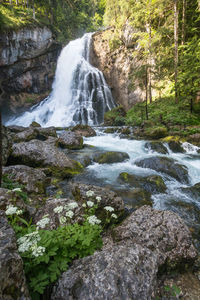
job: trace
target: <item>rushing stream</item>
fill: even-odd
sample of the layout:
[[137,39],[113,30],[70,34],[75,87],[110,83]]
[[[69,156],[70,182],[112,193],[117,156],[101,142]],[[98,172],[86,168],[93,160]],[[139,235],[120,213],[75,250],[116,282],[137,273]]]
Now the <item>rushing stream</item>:
[[[126,152],[130,158],[124,162],[109,164],[100,164],[94,162],[87,167],[82,175],[78,176],[74,181],[80,181],[84,183],[97,185],[106,186],[118,192],[120,196],[122,196],[127,204],[133,206],[131,195],[127,198],[127,191],[129,192],[135,188],[119,182],[119,174],[123,172],[128,172],[129,174],[138,175],[143,177],[151,175],[161,175],[167,187],[166,193],[152,194],[151,199],[154,208],[163,210],[168,209],[172,210],[180,215],[188,225],[195,228],[196,234],[200,228],[200,193],[195,196],[191,193],[186,191],[194,185],[200,182],[200,156],[197,152],[200,148],[199,148],[188,143],[182,145],[186,153],[175,153],[170,150],[167,144],[165,144],[168,150],[168,154],[164,155],[154,152],[144,147],[146,142],[143,140],[130,140],[126,138],[120,138],[119,134],[105,134],[103,128],[96,128],[97,136],[93,137],[85,138],[84,143],[87,145],[92,145],[94,147],[79,151],[79,157],[75,156],[76,159],[80,158],[85,152],[89,153],[111,151],[115,151]],[[159,173],[153,170],[136,166],[135,161],[139,159],[147,158],[157,156],[161,156],[175,159],[178,163],[187,167],[189,176],[189,184],[182,183],[163,173]]]

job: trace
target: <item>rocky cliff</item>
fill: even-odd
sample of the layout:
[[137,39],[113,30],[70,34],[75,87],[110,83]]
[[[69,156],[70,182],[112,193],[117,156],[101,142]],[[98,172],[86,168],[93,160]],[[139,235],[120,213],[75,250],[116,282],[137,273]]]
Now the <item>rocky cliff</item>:
[[145,97],[144,91],[140,89],[138,81],[133,83],[132,77],[137,67],[141,62],[134,58],[133,54],[133,50],[137,47],[137,43],[132,40],[132,32],[130,32],[130,27],[127,26],[124,31],[121,41],[121,45],[116,47],[110,47],[110,41],[111,37],[114,33],[114,30],[111,28],[107,30],[102,32],[98,32],[93,35],[91,55],[91,63],[102,71],[104,75],[106,80],[112,91],[113,96],[116,102],[117,103],[122,105],[127,110],[132,107],[136,103],[142,101]]
[[53,80],[58,56],[61,50],[61,45],[54,41],[53,35],[49,28],[31,27],[33,28],[24,28],[20,30],[2,34],[0,36],[0,97],[3,113],[14,113],[22,111],[26,109],[44,98],[49,94]]

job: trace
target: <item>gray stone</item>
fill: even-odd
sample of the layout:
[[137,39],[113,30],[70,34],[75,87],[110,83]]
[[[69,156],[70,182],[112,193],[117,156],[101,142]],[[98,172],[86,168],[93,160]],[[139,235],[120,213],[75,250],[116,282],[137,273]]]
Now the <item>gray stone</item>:
[[78,149],[82,149],[83,147],[83,140],[82,136],[78,134],[75,132],[69,131],[65,131],[60,135],[58,140],[57,143],[60,147],[74,150]]
[[12,134],[8,127],[2,126],[2,165],[6,165],[8,158],[11,152],[13,142],[12,139]]
[[183,165],[182,165],[175,160],[171,158],[165,157],[150,157],[148,158],[140,159],[136,161],[135,162],[136,165],[143,168],[149,168],[158,172],[160,172],[168,175],[174,178],[182,183],[188,183],[189,181],[187,168]]
[[76,125],[76,126],[72,128],[72,131],[77,133],[77,134],[85,137],[89,137],[96,136],[96,133],[94,129],[88,125],[85,125],[80,124]]
[[114,299],[119,300],[123,299],[128,300],[150,300],[154,298],[157,282],[158,272],[162,266],[172,267],[179,263],[183,266],[185,262],[189,260],[193,261],[197,256],[197,252],[192,243],[191,235],[188,229],[181,219],[174,213],[167,211],[158,211],[154,210],[148,206],[144,206],[133,213],[119,226],[115,229],[112,235],[114,239],[109,238],[102,250],[97,252],[91,256],[75,261],[67,272],[64,273],[54,288],[51,297],[52,300],[89,300],[102,300],[104,299],[109,300]]
[[146,148],[144,149],[150,150],[150,151],[159,153],[164,154],[168,154],[168,150],[167,149],[163,144],[164,143],[158,142],[146,142],[144,146]]
[[47,167],[48,174],[53,174],[59,177],[68,177],[76,174],[80,172],[82,167],[79,163],[70,159],[61,151],[55,147],[51,144],[38,140],[30,140],[32,141],[18,143],[13,145],[12,149],[12,153],[9,160],[10,164],[14,165],[19,164],[27,165],[31,167]]
[[4,167],[3,170],[3,175],[9,175],[12,180],[12,181],[17,182],[24,185],[24,189],[29,193],[40,193],[45,194],[45,189],[48,181],[46,176],[42,170],[38,169],[34,169],[34,168],[23,165],[17,165],[15,166]]
[[10,226],[5,216],[4,212],[0,211],[0,271],[0,300],[30,300],[28,290],[26,286],[25,277],[23,269],[23,262],[19,254],[18,254],[16,242],[15,234],[13,230]]
[[115,163],[122,162],[130,158],[128,154],[124,152],[109,151],[104,153],[95,155],[93,159],[94,161],[99,163],[100,164],[110,164]]

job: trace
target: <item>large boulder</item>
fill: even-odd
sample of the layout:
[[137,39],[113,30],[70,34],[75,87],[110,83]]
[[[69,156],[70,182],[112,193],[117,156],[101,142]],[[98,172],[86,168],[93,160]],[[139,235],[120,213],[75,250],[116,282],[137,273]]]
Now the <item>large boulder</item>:
[[47,168],[46,172],[48,175],[52,174],[59,177],[69,177],[76,174],[80,172],[82,168],[81,164],[68,158],[63,152],[56,148],[53,144],[46,142],[38,140],[30,140],[32,141],[18,143],[13,145],[12,149],[12,153],[9,158],[9,164],[13,165],[17,164],[21,164],[26,165],[32,167],[45,167]]
[[168,145],[171,151],[173,151],[175,153],[184,153],[186,152],[183,147],[180,141],[178,141],[172,140],[168,142]]
[[146,142],[144,146],[148,151],[155,152],[162,154],[168,154],[168,150],[167,149],[163,144],[162,142],[157,142],[153,141],[155,142]]
[[127,184],[132,187],[138,188],[142,188],[148,192],[153,193],[164,193],[166,190],[166,186],[161,176],[156,175],[152,175],[145,177],[140,176],[131,174],[124,172],[122,174],[121,172],[118,178],[119,182],[121,182]]
[[57,140],[57,145],[61,147],[61,148],[65,148],[75,150],[84,148],[83,147],[83,140],[82,136],[74,132],[70,131],[64,131],[59,137],[58,142]]
[[160,172],[168,175],[174,178],[182,183],[188,183],[189,181],[187,168],[179,163],[179,162],[171,158],[165,157],[150,157],[148,158],[140,159],[135,161],[135,164],[140,167],[145,168],[149,168],[158,172]]
[[57,137],[56,129],[53,127],[46,128],[30,126],[31,127],[25,128],[25,130],[19,132],[13,136],[13,139],[15,143],[23,142],[27,142],[31,140],[36,139],[42,140],[44,141],[48,139],[48,137]]
[[3,175],[7,175],[13,180],[11,181],[17,182],[23,185],[25,190],[30,193],[36,193],[45,194],[45,189],[48,182],[47,177],[42,170],[38,169],[34,169],[34,168],[23,165],[16,165],[14,166],[4,167],[3,170]]
[[75,261],[67,272],[63,273],[60,279],[54,288],[51,297],[52,300],[64,300],[68,299],[73,300],[84,300],[88,299],[88,294],[90,300],[117,299],[139,299],[141,300],[154,299],[158,274],[162,267],[171,268],[180,263],[183,267],[186,262],[194,260],[197,256],[197,252],[192,243],[192,238],[188,229],[182,220],[174,213],[167,211],[158,211],[154,210],[148,206],[144,206],[133,213],[118,227],[114,230],[111,238],[107,240],[102,250],[95,253],[94,255]]
[[0,211],[0,299],[5,300],[30,300],[28,290],[26,286],[25,277],[23,269],[23,263],[22,259],[18,253],[17,248],[15,234],[8,222],[3,211]]
[[98,154],[94,157],[94,161],[100,164],[105,164],[105,163],[109,164],[122,162],[128,159],[129,159],[129,155],[127,153],[123,152],[119,152],[109,151],[111,152],[101,153],[103,154]]
[[85,125],[80,124],[76,125],[76,126],[72,128],[72,131],[78,134],[79,135],[86,137],[89,137],[96,136],[96,133],[94,129],[88,125]]

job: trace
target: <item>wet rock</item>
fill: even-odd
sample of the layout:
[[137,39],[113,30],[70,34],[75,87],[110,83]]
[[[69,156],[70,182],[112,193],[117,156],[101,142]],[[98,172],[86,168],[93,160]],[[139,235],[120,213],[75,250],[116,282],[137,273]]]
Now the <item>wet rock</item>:
[[154,210],[148,206],[144,206],[133,213],[119,226],[114,230],[113,234],[114,240],[110,239],[108,243],[102,249],[91,256],[75,261],[67,272],[64,273],[54,288],[51,297],[52,300],[56,300],[77,299],[86,300],[90,294],[90,300],[97,299],[138,299],[142,300],[153,299],[154,293],[156,288],[158,272],[162,266],[171,267],[179,263],[183,266],[185,261],[192,261],[196,258],[197,253],[192,243],[191,235],[188,229],[182,220],[174,213],[167,211],[158,211]]
[[7,127],[10,131],[14,133],[18,133],[23,131],[27,129],[26,127],[14,125],[9,126]]
[[67,132],[63,132],[59,137],[58,142],[57,140],[57,145],[63,148],[74,149],[72,150],[81,149],[83,148],[83,140],[82,136],[74,132],[70,131],[65,131]]
[[9,177],[13,180],[11,181],[17,182],[24,185],[24,189],[29,193],[36,193],[45,194],[45,189],[48,181],[46,176],[43,171],[30,167],[23,165],[15,165],[17,166],[13,166],[5,167],[3,169],[3,175],[9,175]]
[[175,160],[171,158],[163,157],[149,157],[151,158],[147,158],[135,161],[135,164],[140,167],[145,168],[149,168],[158,172],[160,172],[168,175],[174,178],[182,183],[188,183],[189,181],[187,168],[179,163]]
[[129,189],[131,188],[124,190],[126,189],[115,190],[119,197],[120,196],[124,201],[124,202],[133,208],[138,208],[144,205],[148,205],[152,206],[151,194],[145,190],[141,188]]
[[167,149],[163,144],[164,143],[158,142],[146,142],[144,146],[146,150],[147,149],[149,151],[155,152],[163,154],[168,154],[168,150]]
[[8,127],[2,126],[2,165],[6,165],[7,161],[12,149],[12,145],[13,143],[12,138],[12,134]]
[[184,153],[186,152],[182,146],[181,142],[177,141],[172,141],[168,142],[168,143],[170,150],[174,152],[175,153]]
[[78,133],[77,134],[85,137],[89,137],[96,136],[96,133],[94,129],[88,125],[85,125],[80,124],[76,125],[76,126],[72,128],[72,132]]
[[193,187],[182,188],[182,191],[187,194],[191,197],[199,201],[200,203],[200,183],[198,183],[192,186]]
[[23,269],[23,262],[19,254],[18,254],[16,242],[15,234],[13,230],[10,226],[4,214],[4,212],[0,211],[0,271],[0,299],[5,300],[30,300],[28,290],[26,286],[25,277]]
[[129,159],[129,155],[127,153],[123,152],[119,152],[109,151],[111,152],[102,153],[104,154],[97,155],[94,157],[94,161],[100,164],[104,164],[105,163],[110,164],[115,163],[122,162],[128,159]]
[[142,188],[148,192],[153,193],[164,193],[166,190],[166,186],[161,176],[153,175],[152,175],[145,177],[134,175],[124,172],[119,174],[118,180],[131,186],[132,187],[138,188]]
[[68,158],[64,153],[55,147],[51,144],[38,140],[32,140],[29,142],[25,142],[14,144],[12,148],[12,153],[9,159],[9,165],[21,164],[26,165],[32,167],[47,167],[46,173],[50,176],[52,174],[57,177],[69,177],[79,173],[82,168],[81,164]]
[[113,127],[111,128],[106,128],[104,131],[104,132],[109,134],[109,133],[113,134],[112,133],[118,132],[119,128],[117,127]]

